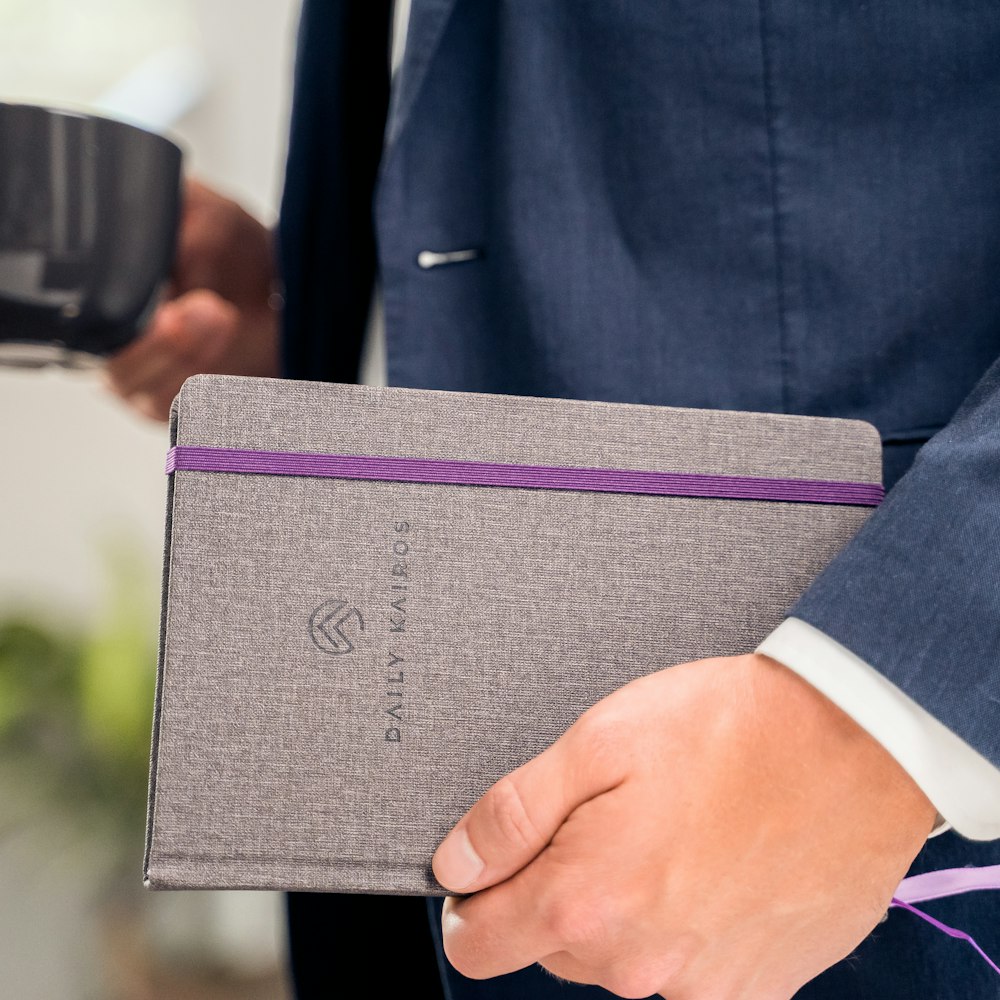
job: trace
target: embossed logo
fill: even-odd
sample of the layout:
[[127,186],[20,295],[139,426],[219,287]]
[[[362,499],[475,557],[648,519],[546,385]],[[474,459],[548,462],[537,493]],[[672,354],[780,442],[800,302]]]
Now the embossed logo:
[[309,618],[309,631],[312,642],[323,652],[334,655],[350,653],[356,648],[344,629],[352,620],[356,621],[358,630],[363,631],[365,627],[364,621],[359,611],[345,600],[337,599],[330,599],[315,609]]

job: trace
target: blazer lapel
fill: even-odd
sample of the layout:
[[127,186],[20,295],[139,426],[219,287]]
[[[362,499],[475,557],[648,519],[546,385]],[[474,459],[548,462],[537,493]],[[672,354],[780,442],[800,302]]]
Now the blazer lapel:
[[386,147],[391,146],[402,130],[422,85],[428,68],[440,41],[443,31],[456,0],[412,0],[409,22],[403,59],[393,90],[386,133]]

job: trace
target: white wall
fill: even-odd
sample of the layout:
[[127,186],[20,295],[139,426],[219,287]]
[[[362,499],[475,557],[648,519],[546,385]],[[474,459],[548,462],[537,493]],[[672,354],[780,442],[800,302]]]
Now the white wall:
[[[155,632],[163,517],[165,428],[134,415],[104,391],[98,376],[54,371],[22,372],[0,369],[0,614],[24,603],[42,608],[56,618],[99,615],[105,593],[102,540],[131,541],[148,570],[150,631]],[[274,219],[284,153],[296,0],[169,0],[187,12],[171,43],[191,44],[204,55],[207,89],[202,102],[177,123],[176,133],[187,150],[190,167],[268,220]],[[14,844],[0,837],[0,993],[23,1000],[72,1000],[111,995],[101,984],[101,971],[94,958],[100,945],[97,927],[88,923],[90,900],[100,893],[82,862],[60,867],[59,877],[37,877],[31,872],[54,872],[52,858],[39,846],[53,839],[28,837]],[[250,953],[259,967],[282,962],[280,899],[216,894],[209,909],[216,914],[232,910],[237,919],[223,920],[214,934],[234,962]],[[56,104],[85,104],[110,83],[100,66],[75,88],[68,75],[46,82],[26,71],[19,91],[10,59],[0,77],[0,99],[30,99],[33,92]],[[0,32],[11,25],[23,0],[0,0]],[[63,0],[30,0],[54,17]],[[112,13],[124,20],[142,4],[119,3]],[[25,67],[38,67],[39,52],[23,51]],[[89,0],[72,0],[84,20]],[[72,35],[62,34],[59,45],[72,47]],[[100,13],[107,15],[113,3],[103,0]],[[32,36],[29,30],[20,44],[27,47]]]
[[298,7],[298,0],[198,0],[194,8],[210,73],[211,91],[208,98],[181,122],[176,132],[189,149],[189,163],[196,173],[239,197],[250,209],[269,222],[276,217],[285,152],[291,64]]
[[[162,427],[135,416],[102,390],[99,377],[79,373],[10,371],[0,368],[0,609],[22,600],[88,612],[101,600],[101,566],[96,544],[105,532],[134,538],[156,573],[162,532],[163,458],[167,441]],[[209,89],[201,103],[176,124],[175,134],[185,148],[190,169],[235,196],[262,217],[273,222],[280,193],[297,0],[199,0],[189,8],[197,30],[192,40],[204,55]],[[9,79],[0,79],[0,99],[30,95],[13,92]],[[59,103],[82,103],[74,92]],[[45,98],[60,101],[50,86]]]

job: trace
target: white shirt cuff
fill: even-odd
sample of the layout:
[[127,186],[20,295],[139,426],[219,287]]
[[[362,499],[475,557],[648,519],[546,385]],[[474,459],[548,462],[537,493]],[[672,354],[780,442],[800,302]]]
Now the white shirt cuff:
[[797,618],[786,619],[758,647],[757,652],[768,656],[795,672],[847,713],[899,762],[938,810],[945,823],[936,826],[932,836],[950,827],[960,834],[974,840],[1000,839],[1000,770],[862,659],[815,627]]

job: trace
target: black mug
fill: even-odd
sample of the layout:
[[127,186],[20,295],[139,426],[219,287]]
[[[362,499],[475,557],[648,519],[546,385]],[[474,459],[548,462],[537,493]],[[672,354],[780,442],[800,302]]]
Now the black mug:
[[29,366],[53,363],[72,365],[113,353],[133,339],[144,328],[166,282],[173,260],[181,203],[181,151],[171,140],[128,124],[96,116],[33,106],[0,103],[0,363]]

